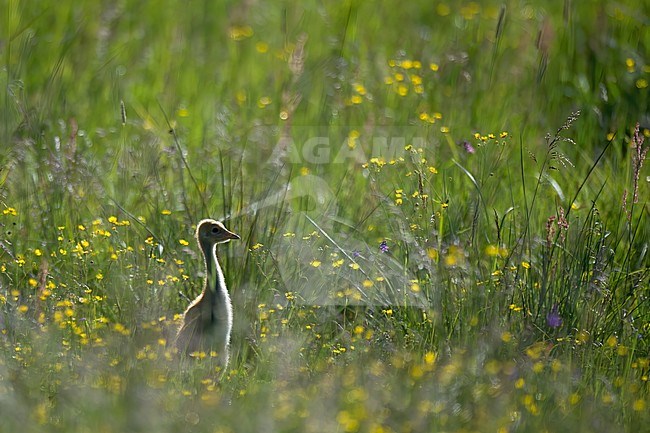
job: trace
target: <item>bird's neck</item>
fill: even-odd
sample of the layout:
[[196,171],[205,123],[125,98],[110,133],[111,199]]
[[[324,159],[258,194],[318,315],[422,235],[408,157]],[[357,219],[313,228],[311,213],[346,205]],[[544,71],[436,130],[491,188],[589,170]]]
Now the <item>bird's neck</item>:
[[211,303],[216,303],[219,299],[224,297],[226,290],[223,274],[216,255],[216,245],[209,243],[202,244],[201,247],[204,255],[206,267],[206,280],[204,290],[204,296],[209,296],[211,299]]

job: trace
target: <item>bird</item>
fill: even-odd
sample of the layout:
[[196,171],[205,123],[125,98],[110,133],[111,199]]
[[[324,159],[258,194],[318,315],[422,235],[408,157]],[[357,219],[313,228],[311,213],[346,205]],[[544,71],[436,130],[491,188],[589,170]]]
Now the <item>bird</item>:
[[177,332],[174,342],[174,346],[180,354],[186,355],[198,352],[209,353],[215,351],[219,362],[225,371],[229,361],[229,348],[233,317],[230,297],[225,282],[223,273],[218,261],[216,250],[216,246],[241,237],[235,233],[230,231],[219,221],[212,219],[204,219],[198,223],[195,236],[200,249],[203,254],[206,273],[203,290],[189,305],[183,315],[182,323]]

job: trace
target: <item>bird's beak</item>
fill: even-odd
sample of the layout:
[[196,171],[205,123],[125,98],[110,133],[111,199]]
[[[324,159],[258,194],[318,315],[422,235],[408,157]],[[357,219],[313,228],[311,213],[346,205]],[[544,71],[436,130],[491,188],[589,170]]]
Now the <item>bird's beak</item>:
[[233,232],[227,231],[228,239],[241,239],[241,237],[237,234]]

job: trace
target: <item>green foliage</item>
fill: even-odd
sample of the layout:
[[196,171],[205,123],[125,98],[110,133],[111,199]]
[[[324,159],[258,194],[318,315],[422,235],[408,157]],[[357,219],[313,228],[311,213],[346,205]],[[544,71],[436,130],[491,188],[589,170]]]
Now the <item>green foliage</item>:
[[[380,6],[371,2],[258,4],[254,2],[68,2],[36,4],[3,0],[0,18],[0,116],[0,411],[3,431],[335,431],[358,432],[451,431],[642,431],[648,424],[650,353],[648,173],[643,163],[648,145],[649,8],[634,2],[570,2],[534,5],[517,2],[403,2]],[[228,371],[221,372],[212,352],[180,360],[169,345],[186,304],[200,291],[203,264],[192,238],[196,222],[207,216],[220,219],[243,238],[218,249],[235,309],[232,356]]]

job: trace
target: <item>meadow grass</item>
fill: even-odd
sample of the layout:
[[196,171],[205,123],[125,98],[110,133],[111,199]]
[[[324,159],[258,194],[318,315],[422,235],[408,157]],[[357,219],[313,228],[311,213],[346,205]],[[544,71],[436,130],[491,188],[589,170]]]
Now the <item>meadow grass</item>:
[[[0,254],[0,431],[207,431],[330,431],[353,432],[461,431],[648,431],[650,318],[648,264],[648,172],[643,163],[648,145],[649,9],[632,1],[543,3],[500,2],[290,3],[264,5],[253,2],[146,3],[128,0],[109,4],[65,1],[38,4],[1,1]],[[218,249],[233,301],[235,318],[230,366],[220,372],[214,353],[199,353],[180,361],[169,344],[184,309],[201,288],[202,262],[193,237],[196,222],[205,217],[218,218],[243,238]]]

